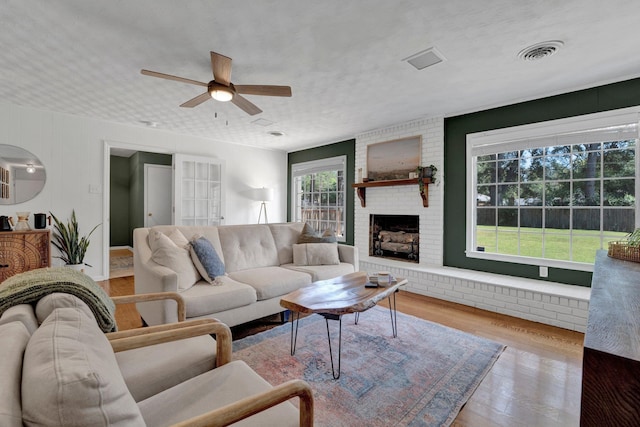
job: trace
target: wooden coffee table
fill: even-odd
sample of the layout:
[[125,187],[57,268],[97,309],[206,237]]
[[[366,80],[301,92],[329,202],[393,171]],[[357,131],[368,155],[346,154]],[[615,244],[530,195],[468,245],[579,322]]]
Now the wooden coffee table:
[[[295,355],[298,325],[300,313],[316,313],[322,315],[326,321],[333,378],[337,380],[340,376],[341,335],[342,314],[355,313],[355,322],[357,325],[359,318],[359,313],[371,308],[384,298],[388,297],[393,337],[397,337],[397,316],[395,295],[399,287],[406,284],[407,280],[403,278],[396,278],[388,287],[364,287],[368,282],[366,272],[356,272],[328,280],[318,281],[285,295],[280,302],[281,306],[292,311],[291,355]],[[339,324],[339,335],[337,373],[334,366],[329,327],[329,320],[337,320]]]

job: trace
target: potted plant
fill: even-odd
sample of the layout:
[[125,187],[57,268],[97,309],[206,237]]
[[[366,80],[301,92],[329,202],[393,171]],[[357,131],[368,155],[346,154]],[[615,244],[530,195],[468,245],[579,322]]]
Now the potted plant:
[[424,183],[423,178],[431,178],[431,183],[435,183],[436,181],[435,175],[438,168],[432,164],[428,166],[418,166],[415,171],[418,175],[418,181],[420,192],[424,192]]
[[64,261],[69,266],[82,271],[82,265],[92,266],[84,262],[85,255],[90,242],[89,238],[100,224],[97,225],[85,236],[80,237],[77,219],[76,220],[75,210],[72,210],[72,215],[66,224],[60,221],[54,214],[50,212],[51,216],[54,221],[54,225],[52,239],[52,243],[60,252],[59,258]]

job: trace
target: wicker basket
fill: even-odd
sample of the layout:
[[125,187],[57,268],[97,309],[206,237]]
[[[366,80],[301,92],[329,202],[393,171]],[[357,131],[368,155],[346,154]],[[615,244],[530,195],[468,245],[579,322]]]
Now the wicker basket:
[[633,246],[629,245],[627,241],[616,241],[612,242],[609,242],[608,252],[608,256],[611,257],[623,260],[631,261],[640,263],[640,246]]

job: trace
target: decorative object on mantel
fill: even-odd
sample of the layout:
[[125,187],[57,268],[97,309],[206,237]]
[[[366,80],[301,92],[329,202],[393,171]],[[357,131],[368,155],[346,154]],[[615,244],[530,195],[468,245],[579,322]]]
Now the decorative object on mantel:
[[640,228],[636,228],[633,232],[626,236],[625,240],[621,241],[613,241],[608,243],[608,256],[614,258],[640,263]]
[[[362,183],[356,183],[352,184],[352,188],[355,188],[358,196],[361,202],[361,207],[366,207],[366,188],[371,187],[402,186],[400,185],[412,185],[418,183],[421,179],[424,184],[431,184],[431,178],[415,178],[413,179],[403,179],[379,181],[368,181],[366,180]],[[423,202],[423,207],[428,207],[428,187],[425,185],[421,189],[420,195],[421,195]]]
[[75,211],[73,209],[71,216],[66,224],[60,221],[54,214],[50,212],[54,222],[52,243],[60,252],[59,258],[64,261],[66,265],[83,272],[83,265],[92,266],[85,263],[84,258],[90,242],[89,237],[101,224],[96,225],[86,236],[80,237]]
[[382,181],[404,179],[420,165],[421,155],[421,144],[422,140],[421,136],[414,136],[412,137],[367,145],[367,178],[371,181]]
[[15,231],[23,231],[30,230],[31,228],[28,223],[28,219],[30,214],[30,212],[16,212],[16,213],[18,219],[15,227],[14,228]]
[[[417,178],[427,178],[431,180],[430,184],[436,182],[435,175],[438,168],[432,164],[428,166],[418,166],[416,169],[416,173],[418,174]],[[423,179],[419,179],[418,182],[421,195],[424,193],[425,183]]]

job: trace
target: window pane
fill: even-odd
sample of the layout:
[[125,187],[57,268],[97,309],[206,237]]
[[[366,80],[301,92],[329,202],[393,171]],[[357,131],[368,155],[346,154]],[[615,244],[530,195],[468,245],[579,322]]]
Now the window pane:
[[570,227],[570,209],[545,209],[545,229],[559,229],[568,230]]
[[520,234],[520,255],[524,256],[540,258],[543,254],[542,246],[543,240],[543,235],[542,230],[530,229],[521,229],[522,231]]
[[596,251],[601,249],[601,239],[599,235],[587,235],[583,236],[579,235],[573,237],[572,244],[573,253],[572,254],[572,261],[581,262],[593,263],[595,260]]
[[600,206],[600,190],[598,181],[578,181],[573,183],[574,188],[573,193],[573,206]]
[[496,209],[492,208],[479,208],[477,211],[477,225],[482,226],[496,226]]
[[534,157],[532,158],[522,158],[520,162],[520,180],[523,182],[540,181],[543,179],[544,165],[542,157]]
[[490,186],[477,186],[477,206],[495,206],[496,196],[496,188],[495,184]]
[[635,179],[617,179],[615,180],[605,180],[603,183],[604,188],[603,201],[604,206],[635,206]]
[[477,230],[477,244],[476,249],[494,253],[496,252],[496,227],[490,227],[480,226]]
[[514,231],[512,232],[508,231],[503,233],[502,228],[497,234],[497,253],[503,254],[518,255],[518,233]]
[[500,206],[515,206],[518,198],[518,185],[498,185],[498,202]]
[[545,171],[545,179],[550,180],[570,179],[571,156],[567,155],[562,155],[560,156],[551,156],[546,158]]
[[534,184],[522,184],[520,187],[520,205],[529,206],[541,206],[543,197],[543,183],[536,183]]
[[572,227],[576,230],[600,230],[600,209],[573,209],[573,222]]
[[533,229],[538,228],[542,228],[542,209],[520,209],[520,225],[521,229],[524,227]]
[[619,150],[606,151],[604,154],[604,177],[633,177],[635,174],[635,150],[631,149],[625,149]]
[[518,160],[507,160],[498,162],[498,182],[518,182]]
[[635,209],[603,209],[603,230],[605,231],[629,233],[635,229]]
[[589,152],[585,153],[581,153],[574,156],[573,163],[573,179],[596,178],[600,177],[600,171],[601,167],[600,162],[600,152]]
[[498,225],[501,226],[517,227],[518,223],[518,209],[498,209]]
[[570,182],[563,182],[561,183],[549,183],[545,185],[545,205],[550,206],[568,206],[570,203]]
[[477,184],[492,183],[496,182],[496,162],[483,162],[477,164]]
[[544,257],[550,259],[568,260],[570,252],[570,236],[568,232],[562,233],[544,233]]

